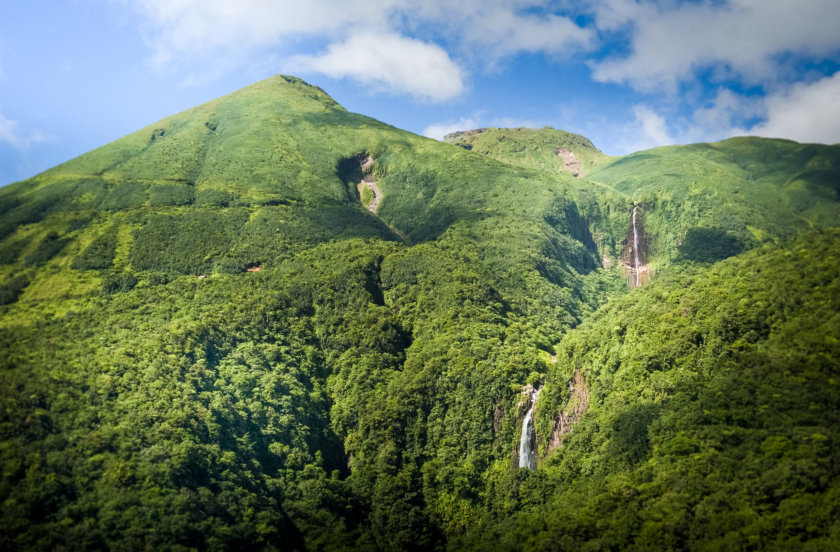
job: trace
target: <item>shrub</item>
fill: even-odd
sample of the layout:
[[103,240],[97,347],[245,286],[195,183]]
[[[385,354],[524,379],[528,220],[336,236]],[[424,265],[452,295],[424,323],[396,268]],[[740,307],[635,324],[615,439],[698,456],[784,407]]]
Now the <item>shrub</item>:
[[154,186],[150,188],[150,193],[149,206],[175,206],[192,204],[195,199],[195,192],[193,186],[183,183],[171,184]]
[[34,252],[25,258],[26,265],[40,265],[44,264],[50,260],[63,249],[70,240],[69,238],[61,238],[57,232],[49,232],[40,243]]
[[102,288],[105,293],[112,294],[120,292],[127,292],[134,288],[138,282],[137,278],[132,273],[120,273],[116,274],[109,274],[103,281]]
[[117,185],[105,198],[102,202],[100,208],[110,210],[118,210],[142,207],[145,203],[147,185],[136,182],[124,182]]
[[6,265],[13,264],[18,260],[20,254],[30,241],[29,238],[24,238],[0,247],[0,264]]
[[6,305],[16,301],[29,282],[29,277],[26,275],[19,275],[0,285],[0,305]]
[[84,251],[75,257],[71,263],[71,268],[78,270],[93,270],[106,269],[111,267],[116,252],[117,242],[117,227],[112,227],[93,241]]

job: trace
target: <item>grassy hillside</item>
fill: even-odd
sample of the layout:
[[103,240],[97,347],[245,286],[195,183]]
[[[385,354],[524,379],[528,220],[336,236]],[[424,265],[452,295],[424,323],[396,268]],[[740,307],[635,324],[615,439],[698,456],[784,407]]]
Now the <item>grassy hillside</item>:
[[[666,147],[634,154],[602,164],[589,177],[631,197],[633,202],[644,206],[646,224],[652,237],[651,252],[670,260],[714,260],[770,240],[785,239],[812,229],[836,225],[840,217],[840,147],[756,138],[734,138],[719,143]],[[711,243],[719,244],[723,252],[717,256],[701,251]]]
[[627,256],[626,234],[633,205],[639,205],[639,219],[643,232],[644,257],[656,267],[683,262],[713,262],[752,248],[765,242],[782,240],[819,228],[835,226],[840,218],[840,147],[757,138],[736,138],[717,143],[664,147],[615,158],[601,155],[588,140],[579,136],[547,128],[543,129],[483,129],[449,135],[447,140],[511,165],[528,167],[553,174],[562,171],[563,159],[552,153],[564,148],[574,151],[585,167],[573,185],[576,201],[592,224],[592,234],[602,236],[598,247],[615,261]]
[[[794,504],[735,494],[737,502],[710,504],[708,517],[692,514],[704,496],[732,493],[769,466],[753,445],[775,435],[798,444],[793,467],[778,476],[785,489],[797,487],[816,506],[833,503],[835,465],[831,424],[833,409],[834,306],[838,237],[810,229],[837,225],[833,148],[762,141],[659,150],[644,158],[606,159],[584,139],[558,131],[491,130],[461,137],[473,150],[420,137],[343,109],[322,90],[280,75],[166,119],[0,192],[0,545],[5,549],[152,549],[395,550],[519,548],[685,547],[700,530],[711,547],[736,527],[760,536],[760,543],[827,542],[835,528],[825,520],[808,527]],[[621,272],[633,204],[638,204],[646,259],[663,268],[652,284],[630,293]],[[517,455],[529,389],[542,388],[537,410],[538,470],[519,469]],[[708,445],[728,478],[712,478],[651,513],[680,473],[699,479]],[[707,246],[709,227],[735,239],[683,254],[693,229]],[[683,445],[667,444],[675,432],[683,432],[693,448],[675,459],[676,472],[659,456]],[[721,440],[693,424],[700,408],[713,412]],[[789,412],[789,424],[769,434],[767,407]],[[575,177],[557,150],[573,151],[589,175]],[[793,527],[787,533],[752,527],[748,507],[765,523]],[[795,400],[773,403],[785,385],[793,385]],[[552,434],[559,415],[575,432]],[[738,166],[738,194],[723,194]],[[656,178],[667,167],[680,167],[682,177]],[[673,298],[690,317],[672,320]],[[371,212],[371,190],[374,181],[382,202]],[[505,160],[510,142],[526,152]],[[641,509],[634,516],[612,515],[626,506]],[[806,232],[810,238],[789,244],[781,239]],[[768,385],[757,403],[751,385]],[[792,198],[774,202],[761,188]]]

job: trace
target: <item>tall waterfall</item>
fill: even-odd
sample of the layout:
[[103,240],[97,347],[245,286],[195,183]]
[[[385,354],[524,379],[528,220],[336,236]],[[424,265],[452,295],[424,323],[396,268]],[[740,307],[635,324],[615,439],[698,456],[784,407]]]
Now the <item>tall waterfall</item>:
[[523,421],[519,450],[519,467],[532,470],[536,469],[536,437],[533,416],[540,390],[533,390],[531,396],[531,404]]
[[634,243],[633,244],[634,265],[635,281],[635,287],[639,287],[640,281],[639,267],[640,265],[639,260],[638,231],[637,233],[636,218],[638,205],[634,205],[632,213],[632,222]]

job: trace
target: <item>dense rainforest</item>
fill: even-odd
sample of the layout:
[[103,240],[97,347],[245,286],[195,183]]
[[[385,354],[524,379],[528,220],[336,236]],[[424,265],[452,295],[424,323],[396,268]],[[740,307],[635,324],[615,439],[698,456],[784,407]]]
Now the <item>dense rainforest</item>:
[[322,90],[293,77],[277,76],[171,117],[0,191],[0,546],[7,550],[696,550],[838,550],[840,542],[840,147],[753,138],[654,149],[622,157],[607,157],[582,137],[554,129],[474,129],[435,142],[345,110]]

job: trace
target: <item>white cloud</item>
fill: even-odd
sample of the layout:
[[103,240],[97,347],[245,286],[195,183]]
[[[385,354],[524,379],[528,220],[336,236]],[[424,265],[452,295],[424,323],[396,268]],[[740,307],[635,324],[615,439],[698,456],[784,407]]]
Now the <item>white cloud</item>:
[[[630,121],[615,124],[616,131],[630,133],[621,148],[716,139],[750,132],[819,141],[836,140],[832,122],[839,120],[829,98],[836,82],[790,85],[804,76],[798,60],[836,59],[840,48],[840,11],[835,0],[587,0],[578,3],[565,0],[327,0],[118,0],[136,7],[147,23],[147,35],[157,65],[182,72],[184,83],[210,81],[237,67],[262,63],[258,72],[283,71],[352,79],[374,89],[435,102],[446,101],[463,93],[470,72],[496,67],[498,62],[526,52],[579,61],[587,53],[595,81],[625,84],[638,91],[662,93],[663,102],[636,98]],[[728,87],[733,81],[768,92],[767,98],[741,96],[722,87],[712,102],[698,107],[697,100],[724,81]],[[439,136],[459,120],[430,125],[424,133]],[[494,126],[492,118],[474,116],[465,120]],[[696,97],[673,95],[673,91],[700,90]],[[595,16],[591,23],[579,23],[575,15]]]
[[460,69],[439,46],[391,34],[364,33],[355,35],[343,42],[331,44],[325,53],[312,56],[297,56],[289,61],[291,68],[322,73],[333,78],[353,78],[365,84],[383,88],[394,92],[410,94],[422,99],[437,101],[443,101],[458,95],[464,88]]
[[18,134],[18,122],[7,119],[0,113],[0,140],[11,144],[15,144],[19,141]]
[[442,141],[446,135],[454,132],[474,129],[480,126],[476,120],[472,118],[461,117],[457,121],[453,120],[433,124],[426,127],[422,134],[427,137]]
[[156,52],[155,61],[162,64],[188,56],[275,45],[284,39],[310,35],[332,34],[357,25],[379,24],[384,12],[395,3],[390,0],[347,0],[339,2],[324,0],[292,1],[262,0],[240,0],[233,2],[225,0],[126,0],[137,5],[150,22],[150,40]]
[[749,130],[751,134],[768,137],[781,137],[803,142],[840,143],[840,71],[813,83],[797,83],[785,91],[768,96],[765,100],[766,120]]
[[694,127],[685,132],[683,138],[689,141],[713,141],[732,136],[747,133],[742,126],[748,120],[761,116],[763,112],[761,97],[748,98],[737,94],[727,89],[721,89],[710,106],[696,109],[692,116]]
[[590,7],[595,14],[598,28],[604,30],[615,30],[635,20],[642,18],[644,13],[652,6],[649,4],[645,5],[635,0],[593,0]]
[[500,58],[521,52],[570,53],[591,47],[596,39],[593,29],[580,27],[568,18],[549,13],[542,15],[523,15],[511,10],[509,5],[502,4],[495,6],[489,5],[467,14],[459,23],[458,36],[463,37],[467,43],[477,45],[480,49],[480,54],[491,64]]
[[[655,2],[629,2],[618,0],[605,0],[596,4],[597,23],[604,29],[614,29],[621,25],[630,25],[630,52],[629,56],[593,62],[593,76],[597,81],[626,83],[640,90],[673,90],[678,83],[692,78],[698,69],[713,68],[722,76],[734,76],[753,84],[773,83],[780,78],[778,56],[785,54],[805,55],[818,58],[834,55],[840,47],[840,11],[835,0],[805,0],[797,2],[786,0],[731,0],[724,2],[679,3],[665,2],[662,8]],[[608,11],[610,6],[618,6],[618,15]]]

